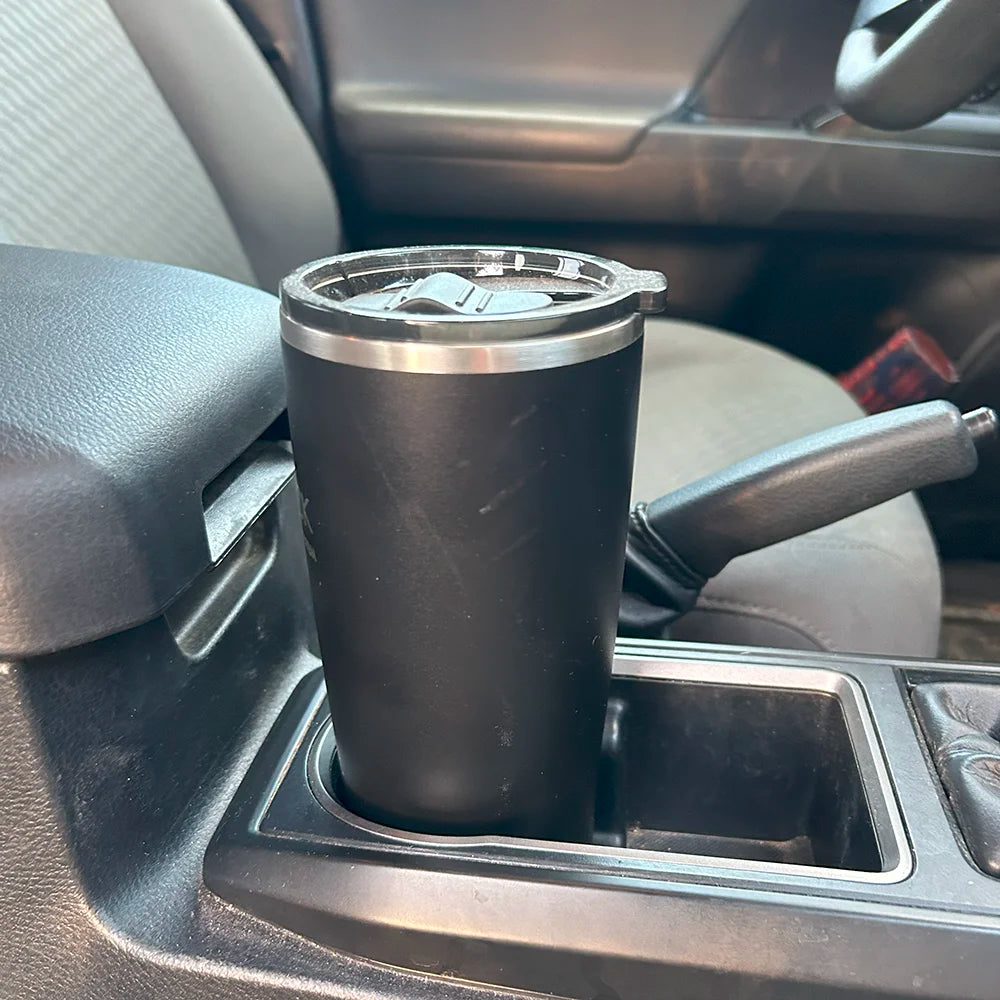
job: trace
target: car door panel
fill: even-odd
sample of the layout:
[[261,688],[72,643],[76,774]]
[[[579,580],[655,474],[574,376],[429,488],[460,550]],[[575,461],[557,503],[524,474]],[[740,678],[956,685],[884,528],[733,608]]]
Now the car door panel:
[[623,158],[653,121],[680,107],[700,72],[749,0],[706,0],[693,4],[664,3],[659,0],[633,0],[624,6],[596,0],[461,0],[346,0],[319,0],[318,19],[330,67],[330,98],[342,143],[353,156],[400,152],[415,157],[450,157],[614,162]]
[[516,0],[502,4],[448,0],[320,0],[319,19],[329,64],[329,95],[341,149],[351,165],[366,210],[397,215],[755,227],[811,225],[819,216],[827,228],[915,233],[988,234],[1000,223],[1000,198],[993,192],[1000,147],[1000,116],[982,110],[897,136],[853,127],[832,109],[833,68],[854,5],[836,0],[803,0],[792,14],[775,2],[628,0],[613,5],[589,0]]

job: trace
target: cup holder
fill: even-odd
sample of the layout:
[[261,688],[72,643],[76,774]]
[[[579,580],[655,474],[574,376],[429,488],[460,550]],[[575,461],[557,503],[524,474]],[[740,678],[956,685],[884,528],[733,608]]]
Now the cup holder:
[[884,862],[842,705],[835,695],[825,692],[625,680],[618,682],[609,710],[597,813],[598,836],[605,842],[633,849],[871,872],[881,872]]
[[592,844],[522,841],[516,838],[432,836],[388,828],[351,814],[338,779],[335,741],[329,720],[318,730],[306,765],[313,795],[330,813],[375,837],[452,849],[523,845],[553,852],[572,851],[644,857],[876,881],[896,881],[908,875],[909,863],[902,827],[860,689],[848,676],[829,670],[789,670],[777,667],[739,673],[740,683],[728,683],[723,676],[616,676],[609,705],[595,806],[595,834]]

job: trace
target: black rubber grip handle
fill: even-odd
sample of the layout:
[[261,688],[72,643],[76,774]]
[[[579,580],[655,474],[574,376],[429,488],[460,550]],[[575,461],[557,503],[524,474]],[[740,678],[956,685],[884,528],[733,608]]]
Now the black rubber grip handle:
[[706,578],[716,575],[732,558],[827,525],[917,488],[970,475],[978,466],[977,445],[996,436],[997,418],[992,410],[980,409],[964,416],[951,402],[934,401],[901,408],[821,431],[746,459],[651,502],[642,513],[647,527],[694,573]]

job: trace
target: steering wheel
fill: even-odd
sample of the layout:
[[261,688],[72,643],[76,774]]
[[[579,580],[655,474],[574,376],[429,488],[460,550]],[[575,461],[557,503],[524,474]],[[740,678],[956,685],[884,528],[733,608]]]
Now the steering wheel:
[[[888,0],[866,0],[860,4],[851,30],[844,41],[836,71],[836,97],[844,111],[863,124],[883,130],[903,130],[921,126],[959,105],[983,89],[1000,81],[1000,0]],[[900,26],[907,25],[900,35]]]

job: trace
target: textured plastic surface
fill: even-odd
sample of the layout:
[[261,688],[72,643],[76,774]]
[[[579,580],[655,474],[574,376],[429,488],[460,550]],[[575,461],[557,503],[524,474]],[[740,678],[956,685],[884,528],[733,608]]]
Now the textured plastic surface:
[[[402,833],[333,814],[308,788],[308,752],[323,719],[323,689],[317,673],[296,692],[240,791],[205,860],[208,885],[238,905],[330,947],[438,973],[442,990],[457,979],[509,984],[563,996],[684,997],[709,998],[737,995],[825,998],[887,995],[993,999],[1000,966],[1000,885],[969,867],[959,848],[923,757],[893,662],[872,659],[647,643],[620,646],[618,672],[628,674],[649,657],[648,671],[736,686],[781,665],[776,686],[800,691],[831,671],[849,671],[841,683],[860,686],[856,697],[842,700],[874,715],[874,736],[852,732],[852,747],[884,746],[894,794],[913,845],[918,864],[888,873],[816,873],[803,866],[720,859],[499,838],[441,838]],[[696,739],[696,726],[686,734],[681,712],[674,740]],[[748,773],[743,795],[767,783]],[[704,754],[723,753],[724,743],[705,740]],[[795,771],[785,758],[775,778]]]
[[272,557],[263,576],[243,592],[241,605],[207,656],[192,659],[180,650],[168,623],[163,618],[96,643],[25,662],[0,661],[0,866],[0,997],[9,1000],[299,1000],[306,996],[331,1000],[493,998],[498,994],[361,962],[285,932],[222,901],[205,887],[201,874],[205,849],[243,774],[298,680],[317,663],[306,648],[315,644],[295,491],[289,487],[260,521],[273,535]]
[[1,308],[0,370],[4,382],[0,402],[0,655],[24,655],[57,650],[113,633],[153,618],[220,553],[211,551],[203,502],[203,490],[245,451],[282,410],[284,401],[276,300],[272,295],[217,277],[169,266],[41,249],[1,246],[0,257],[6,287]]
[[[562,969],[589,999],[615,986],[623,1000],[673,997],[709,1000],[736,994],[790,998],[870,998],[876,994],[994,1000],[1000,969],[1000,883],[977,872],[962,855],[908,717],[891,661],[662,644],[631,647],[632,654],[665,656],[717,671],[721,660],[847,669],[863,683],[920,863],[908,881],[880,887],[679,866],[651,903],[648,876],[612,872],[575,895],[530,873],[510,881],[493,864],[485,877],[473,877],[458,859],[422,880],[416,895],[400,896],[371,882],[373,853],[303,836],[270,835],[259,851],[246,849],[260,773],[270,781],[291,752],[274,720],[288,707],[282,725],[304,718],[307,706],[293,690],[304,674],[306,703],[323,689],[316,658],[306,653],[312,626],[296,495],[288,488],[274,511],[275,559],[206,659],[183,656],[162,619],[74,651],[0,667],[0,858],[1,996],[15,1000],[177,1000],[302,1000],[514,1000],[523,993],[459,980],[454,966],[482,954],[481,941],[452,948],[440,964],[419,944],[410,953],[419,973],[363,960],[257,917],[271,879],[288,891],[313,893],[318,907],[352,903],[393,913],[421,902],[466,923],[507,906],[521,942],[548,942],[564,932],[578,948]],[[255,880],[245,910],[218,897],[203,881],[219,886],[218,844],[205,859],[210,839],[230,805],[234,869]],[[628,951],[606,960],[595,953],[610,926],[625,935]],[[508,968],[524,976],[536,967],[524,949]],[[304,883],[294,880],[302,853],[312,858]],[[384,944],[368,924],[356,945]],[[908,666],[939,674],[942,665],[909,661]],[[313,923],[329,936],[337,925],[324,916]],[[314,799],[315,817],[333,819]]]
[[[701,683],[621,679],[614,685],[609,714],[618,740],[605,740],[605,780],[601,789],[613,814],[597,827],[625,848],[881,873],[884,863],[842,702],[835,692]],[[888,851],[892,833],[882,830],[883,845]]]

